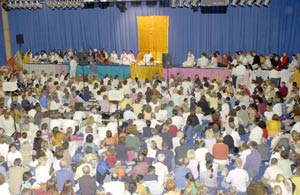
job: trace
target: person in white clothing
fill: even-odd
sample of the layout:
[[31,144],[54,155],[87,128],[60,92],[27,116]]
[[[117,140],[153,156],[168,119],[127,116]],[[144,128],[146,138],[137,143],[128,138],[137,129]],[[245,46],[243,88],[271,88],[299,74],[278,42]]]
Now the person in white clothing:
[[144,64],[146,65],[150,65],[151,59],[153,59],[152,53],[148,50],[144,56],[143,59]]
[[188,51],[187,60],[182,63],[182,67],[193,67],[195,64],[195,58],[192,51],[191,50],[189,52]]
[[113,50],[110,55],[110,58],[109,59],[111,62],[116,64],[120,62],[118,58],[118,56],[115,50]]
[[292,60],[289,66],[288,65],[288,69],[290,72],[294,72],[295,68],[299,68],[299,66],[296,55],[294,53],[292,56]]
[[281,75],[280,76],[280,71],[275,70],[277,69],[271,69],[273,70],[269,71],[269,78],[271,82],[272,83],[276,86],[274,87],[278,87],[280,83]]
[[121,55],[120,58],[120,64],[125,65],[130,65],[130,61],[126,52],[126,50],[123,50]]
[[7,161],[8,167],[10,167],[14,165],[15,158],[16,159],[18,158],[21,159],[22,162],[23,160],[21,152],[18,151],[15,144],[13,143],[12,142],[9,146],[9,151],[7,155]]
[[273,107],[273,112],[279,116],[282,116],[282,105],[279,98],[275,98],[275,105]]
[[38,57],[38,61],[41,62],[46,62],[48,58],[45,50],[42,50],[39,56]]
[[172,124],[176,126],[178,130],[181,130],[182,126],[183,128],[184,122],[183,118],[182,116],[178,116],[178,112],[175,108],[173,111]]
[[50,178],[51,178],[49,174],[50,169],[51,168],[47,166],[47,157],[43,156],[38,159],[38,164],[35,170],[36,184],[46,183]]
[[268,183],[275,182],[276,180],[276,176],[279,174],[283,174],[283,173],[282,169],[278,166],[278,159],[276,158],[272,158],[271,161],[270,166],[266,168],[266,169],[263,175],[262,179],[263,181]]
[[242,164],[242,160],[241,159],[237,158],[234,163],[235,167],[236,168],[232,170],[228,173],[227,177],[224,178],[226,182],[231,184],[231,186],[236,187],[238,191],[238,192],[242,193],[246,193],[247,189],[247,187],[249,184],[249,177],[247,171],[241,168]]
[[261,68],[264,70],[268,70],[272,68],[271,60],[270,59],[270,55],[266,55],[265,58],[265,63],[261,65]]
[[299,116],[295,116],[294,119],[295,124],[293,126],[291,132],[294,131],[298,132],[299,134],[300,132],[300,117]]
[[9,195],[11,194],[9,190],[9,184],[5,182],[5,176],[1,174],[0,175],[0,189],[1,195]]
[[76,60],[72,55],[70,58],[70,76],[71,78],[75,78],[76,76],[77,61]]
[[239,148],[241,145],[241,139],[239,133],[237,131],[237,127],[233,121],[234,120],[233,117],[230,117],[229,122],[225,124],[225,131],[223,133],[223,137],[227,136],[225,135],[230,135],[232,137],[234,142],[234,146],[235,148]]
[[209,60],[206,53],[204,52],[200,55],[202,56],[198,59],[197,60],[197,67],[204,68],[206,68],[208,66],[209,62]]
[[217,56],[216,53],[211,53],[211,58],[209,66],[211,68],[217,68],[218,64],[217,60]]
[[[7,137],[5,136],[1,136],[0,139],[0,156],[4,157],[5,161],[6,160],[8,152],[9,152],[9,144],[7,144]],[[0,134],[3,134],[3,131],[0,127]]]
[[245,83],[244,84],[244,80],[246,73],[247,69],[246,68],[244,65],[239,64],[233,69],[232,74],[232,75],[236,77],[236,86],[240,85],[244,85]]
[[164,163],[163,165],[164,158],[165,160],[165,155],[162,153],[161,153],[157,155],[157,162],[153,165],[155,168],[155,172],[158,176],[159,177],[163,180],[161,181],[166,181],[167,177],[169,173],[167,166]]
[[4,129],[4,130],[6,134],[7,135],[11,136],[15,131],[15,125],[14,120],[12,116],[10,116],[8,111],[4,110],[2,115],[0,117],[0,128]]
[[123,194],[124,190],[125,190],[125,186],[124,182],[120,181],[119,180],[117,173],[112,173],[111,176],[111,181],[109,182],[105,182],[103,185],[103,187],[107,193],[110,193],[112,195],[118,195]]
[[128,55],[127,56],[129,60],[130,65],[131,64],[134,64],[136,61],[135,57],[132,50],[130,50]]
[[209,150],[205,147],[205,143],[204,140],[200,140],[198,144],[199,148],[195,150],[196,159],[198,160],[200,168],[199,173],[200,171],[200,174],[208,169],[206,167],[205,164],[206,166],[206,161],[207,155],[209,152]]
[[248,60],[245,53],[242,53],[240,54],[239,63],[245,66],[248,66],[249,65]]
[[249,142],[251,141],[255,141],[258,145],[262,143],[263,129],[256,125],[253,129],[250,130],[249,141]]

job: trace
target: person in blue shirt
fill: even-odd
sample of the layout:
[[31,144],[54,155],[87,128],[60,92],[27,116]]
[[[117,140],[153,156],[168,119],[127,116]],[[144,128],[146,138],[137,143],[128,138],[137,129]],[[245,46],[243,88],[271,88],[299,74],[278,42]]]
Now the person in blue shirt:
[[45,92],[43,92],[42,95],[39,100],[40,102],[41,107],[45,109],[49,108],[48,107],[49,97],[48,98]]
[[57,188],[60,193],[63,189],[63,188],[65,181],[70,180],[73,182],[73,188],[75,183],[74,180],[74,175],[72,171],[68,170],[68,165],[66,160],[62,159],[60,162],[60,165],[61,169],[57,170],[55,176],[56,174]]
[[175,168],[174,171],[174,178],[177,188],[182,189],[184,189],[186,187],[185,176],[187,173],[191,173],[191,170],[187,168],[187,166],[189,163],[189,161],[187,157],[184,157],[181,162],[181,166]]

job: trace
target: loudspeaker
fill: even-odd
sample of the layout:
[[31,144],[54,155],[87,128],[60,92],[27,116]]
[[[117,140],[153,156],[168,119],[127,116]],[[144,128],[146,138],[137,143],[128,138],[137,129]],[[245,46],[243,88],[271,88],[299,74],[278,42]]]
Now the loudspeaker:
[[23,34],[17,34],[16,36],[16,40],[17,44],[24,44],[24,39]]
[[201,0],[201,5],[202,7],[211,6],[228,6],[229,2],[230,1],[224,0]]
[[172,61],[172,55],[168,53],[164,53],[166,54],[162,54],[162,59],[163,67],[172,67],[173,66]]

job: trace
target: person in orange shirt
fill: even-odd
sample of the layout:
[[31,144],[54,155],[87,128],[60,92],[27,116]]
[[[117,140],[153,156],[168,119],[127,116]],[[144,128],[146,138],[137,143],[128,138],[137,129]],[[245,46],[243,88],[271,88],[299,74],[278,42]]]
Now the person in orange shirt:
[[23,63],[31,63],[31,56],[29,52],[28,52],[24,55],[23,59]]
[[144,55],[142,51],[139,51],[136,58],[136,63],[138,64],[144,61],[143,60]]
[[111,130],[107,130],[106,133],[106,138],[104,140],[105,144],[108,145],[115,145],[116,144],[116,140],[115,139],[112,135],[112,134]]
[[52,146],[62,146],[62,142],[64,138],[64,133],[58,130],[60,129],[58,127],[54,127],[52,131],[51,140],[51,141]]
[[218,65],[218,67],[223,67],[224,66],[223,63],[222,56],[221,56],[219,51],[217,51],[215,52],[216,56]]
[[281,124],[279,118],[280,117],[276,114],[275,113],[272,117],[272,120],[268,120],[267,123],[267,128],[269,137],[275,137],[281,130]]

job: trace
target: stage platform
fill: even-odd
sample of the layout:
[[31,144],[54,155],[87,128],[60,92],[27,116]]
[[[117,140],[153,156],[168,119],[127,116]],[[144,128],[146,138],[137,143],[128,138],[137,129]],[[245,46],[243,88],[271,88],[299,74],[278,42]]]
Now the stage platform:
[[[183,78],[191,77],[192,81],[197,74],[202,80],[204,76],[205,77],[209,77],[211,79],[218,79],[223,82],[226,78],[231,76],[231,69],[221,69],[223,68],[214,69],[187,68],[178,67],[164,68],[160,65],[152,66],[143,66],[133,65],[129,66],[113,64],[111,65],[98,64],[91,66],[92,65],[78,66],[76,70],[76,75],[80,74],[83,75],[91,74],[97,74],[99,78],[103,79],[105,75],[112,76],[118,75],[120,79],[130,76],[134,79],[136,77],[140,79],[151,78],[157,73],[160,77],[162,76],[166,79],[170,79],[171,75],[179,75]],[[37,75],[40,75],[42,70],[48,73],[61,73],[62,71],[65,73],[69,72],[70,66],[66,64],[44,64],[41,63],[37,64],[24,64],[23,68],[29,72],[35,71]]]
[[183,78],[191,77],[192,80],[194,80],[195,75],[198,75],[201,80],[205,77],[209,77],[211,80],[214,79],[220,79],[220,81],[222,81],[226,80],[226,77],[231,77],[231,70],[229,69],[220,68],[212,69],[191,68],[174,67],[170,68],[164,68],[163,71],[164,78],[170,79],[171,75],[175,75],[173,76],[179,75]]
[[[129,76],[130,76],[130,66],[119,65],[115,64],[110,65],[102,64],[97,64],[93,66],[89,65],[86,65],[82,66],[78,65],[76,71],[76,75],[77,75],[81,74],[82,76],[84,71],[84,75],[90,74],[91,75],[93,74],[97,74],[99,78],[103,79],[105,75],[112,76],[113,78],[116,74],[117,75],[121,78],[125,78]],[[23,64],[24,71],[25,70],[26,70],[30,73],[33,71],[35,71],[37,75],[40,75],[42,70],[43,70],[48,73],[48,74],[52,72],[56,74],[57,73],[61,73],[63,70],[65,74],[70,71],[70,66],[67,64],[53,64],[43,63],[39,63],[37,64]]]

